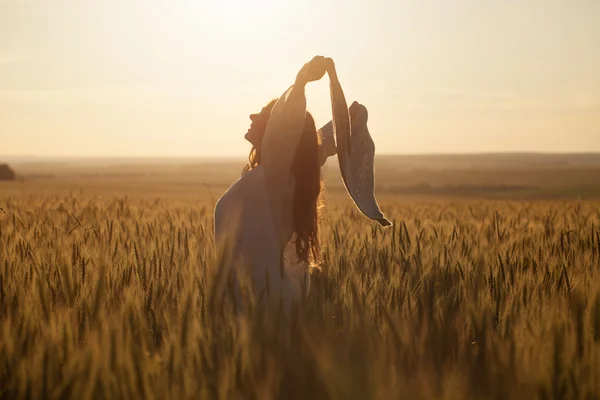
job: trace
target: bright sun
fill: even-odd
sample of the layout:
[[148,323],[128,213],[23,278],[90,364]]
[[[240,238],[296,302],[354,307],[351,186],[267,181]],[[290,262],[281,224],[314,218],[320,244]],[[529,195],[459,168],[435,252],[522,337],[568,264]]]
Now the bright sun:
[[281,3],[274,0],[201,0],[191,1],[188,2],[195,5],[195,7],[212,9],[214,11],[220,14],[233,15],[244,15],[248,18],[256,17],[262,14],[267,14],[272,13],[281,8]]
[[242,36],[248,41],[257,40],[261,41],[266,40],[278,40],[276,35],[272,35],[272,33],[289,23],[295,20],[294,9],[300,2],[293,0],[278,1],[276,0],[209,0],[214,11],[217,15],[217,21],[220,26],[214,27],[220,31],[226,30],[225,35]]
[[223,9],[241,11],[241,12],[246,11],[254,6],[258,5],[260,3],[264,3],[263,1],[251,0],[213,0],[212,3],[215,4],[215,7],[219,7]]
[[215,28],[215,32],[231,31],[240,32],[245,32],[252,35],[252,31],[261,30],[264,25],[271,23],[274,19],[284,17],[289,6],[288,2],[272,0],[185,0],[186,8],[190,13],[202,16],[204,18],[208,19],[210,24]]

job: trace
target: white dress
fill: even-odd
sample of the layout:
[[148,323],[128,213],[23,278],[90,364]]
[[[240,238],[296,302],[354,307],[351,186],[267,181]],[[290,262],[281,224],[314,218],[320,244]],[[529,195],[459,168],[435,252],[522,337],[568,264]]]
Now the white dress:
[[232,265],[240,265],[249,269],[254,286],[255,296],[276,301],[282,300],[287,315],[293,303],[301,298],[303,290],[308,290],[308,265],[298,260],[295,253],[293,217],[294,182],[291,167],[297,145],[302,135],[306,112],[306,101],[304,88],[291,86],[279,99],[273,108],[267,125],[262,144],[261,164],[247,172],[232,185],[216,204],[214,217],[215,239],[218,250],[228,246],[227,251],[232,257]]

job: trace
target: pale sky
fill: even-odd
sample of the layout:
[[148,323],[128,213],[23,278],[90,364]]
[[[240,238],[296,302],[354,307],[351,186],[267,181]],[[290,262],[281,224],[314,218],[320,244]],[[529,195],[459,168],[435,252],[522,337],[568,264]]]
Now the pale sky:
[[[456,153],[522,151],[558,152],[600,151],[600,0],[416,0],[408,1],[394,0],[170,0],[0,0],[0,156],[246,156],[250,146],[242,138],[248,127],[248,116],[290,86],[302,64],[317,54],[333,57],[349,104],[356,100],[366,105],[370,113],[369,127],[379,153]],[[324,79],[308,89],[308,106],[320,126],[330,120],[328,81]]]

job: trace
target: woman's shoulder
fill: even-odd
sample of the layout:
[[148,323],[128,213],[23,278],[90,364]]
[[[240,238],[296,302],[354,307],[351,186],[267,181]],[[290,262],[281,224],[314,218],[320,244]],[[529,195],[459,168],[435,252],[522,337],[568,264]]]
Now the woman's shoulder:
[[217,202],[217,206],[225,200],[226,201],[227,199],[243,193],[254,188],[264,182],[264,177],[262,173],[262,168],[259,166],[243,172],[241,177],[236,180],[225,192],[220,198]]
[[293,179],[288,183],[274,187],[270,185],[266,185],[266,182],[262,166],[258,166],[244,172],[241,177],[236,180],[219,199],[214,208],[226,208],[230,202],[247,201],[263,193],[269,196],[276,196],[290,199],[293,198],[295,185]]

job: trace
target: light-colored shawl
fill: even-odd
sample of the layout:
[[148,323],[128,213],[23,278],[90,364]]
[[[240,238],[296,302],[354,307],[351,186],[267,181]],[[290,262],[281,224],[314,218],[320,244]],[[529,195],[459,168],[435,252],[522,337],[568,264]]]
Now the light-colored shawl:
[[374,162],[375,146],[367,127],[368,113],[366,107],[356,102],[352,105],[358,109],[351,123],[348,108],[342,87],[335,72],[329,72],[332,110],[332,120],[321,129],[321,136],[335,138],[335,152],[337,153],[340,170],[345,187],[358,209],[367,217],[383,226],[392,226],[391,222],[382,213],[376,200],[374,190],[375,181],[374,170]]

